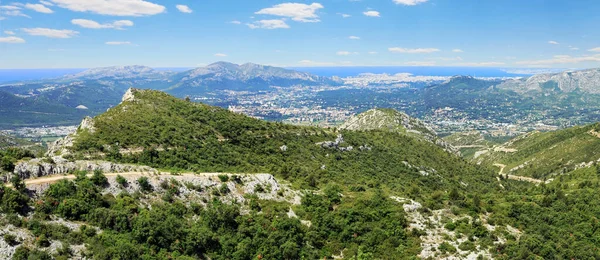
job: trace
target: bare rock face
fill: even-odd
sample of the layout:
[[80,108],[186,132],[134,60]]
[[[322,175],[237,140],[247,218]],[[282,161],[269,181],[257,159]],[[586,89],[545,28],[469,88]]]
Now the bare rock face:
[[135,96],[134,94],[137,90],[133,88],[129,88],[122,98],[122,102],[133,101],[135,101]]
[[158,172],[154,169],[147,166],[142,166],[122,164],[118,164],[104,161],[79,161],[71,162],[57,156],[53,158],[53,162],[45,161],[41,159],[33,159],[25,162],[21,162],[15,166],[13,174],[5,177],[4,182],[8,181],[13,175],[17,175],[22,179],[36,178],[53,175],[59,175],[68,174],[77,171],[92,171],[99,170],[103,172],[110,172],[114,173],[125,172]]
[[[75,137],[77,132],[75,132],[70,134],[63,138],[57,140],[51,144],[49,146],[46,156],[51,157],[58,156],[62,156],[70,154],[69,148],[73,146]],[[93,118],[89,117],[85,117],[82,121],[77,131],[86,130],[92,133],[95,131],[94,122]]]

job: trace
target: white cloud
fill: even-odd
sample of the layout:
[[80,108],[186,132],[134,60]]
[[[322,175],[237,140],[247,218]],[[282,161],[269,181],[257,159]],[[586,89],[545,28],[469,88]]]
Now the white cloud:
[[538,60],[529,60],[516,62],[516,64],[523,65],[528,65],[533,66],[544,65],[563,64],[567,64],[585,62],[600,62],[600,55],[586,56],[572,57],[568,55],[557,55],[550,59]]
[[26,5],[25,3],[25,8],[33,10],[40,13],[44,13],[49,14],[54,12],[49,8],[41,4],[33,4],[27,3]]
[[456,57],[445,57],[429,58],[425,58],[431,60],[450,61],[462,61],[463,59],[462,57],[458,56]]
[[271,15],[291,18],[292,20],[300,22],[320,22],[319,17],[316,13],[318,10],[324,8],[320,3],[313,3],[309,5],[300,3],[283,3],[274,6],[270,8],[265,8],[254,13],[256,14]]
[[428,2],[428,0],[393,0],[394,3],[401,5],[414,6],[419,4]]
[[248,27],[252,29],[286,29],[290,28],[290,26],[286,24],[284,20],[279,20],[275,19],[273,20],[262,20],[247,24]]
[[352,40],[360,40],[361,38],[357,36],[349,36],[348,38]]
[[105,43],[107,45],[134,45],[131,42],[127,41],[110,41]]
[[356,52],[343,51],[339,51],[335,53],[338,54],[336,55],[343,56],[353,55],[357,55],[360,53]]
[[34,36],[43,36],[51,38],[70,38],[77,35],[79,32],[71,30],[61,30],[45,28],[23,28],[22,30],[28,34]]
[[219,57],[226,57],[229,55],[221,53],[217,53],[215,54],[214,55],[214,56]]
[[47,6],[54,6],[54,4],[51,4],[53,3],[47,1],[41,0],[40,3]]
[[3,17],[2,16],[2,15],[6,16],[10,16],[21,17],[31,18],[31,17],[21,12],[22,8],[14,5],[6,5],[4,6],[0,6],[0,20],[3,20],[7,18]]
[[337,14],[343,17],[341,18],[347,18],[351,17],[351,15],[343,13],[339,13]]
[[456,63],[451,65],[456,66],[475,67],[483,67],[498,66],[505,65],[505,63],[503,62],[466,62],[464,63]]
[[232,24],[237,24],[237,25],[241,24],[241,22],[236,20],[232,20],[234,21],[228,22]]
[[549,44],[558,45],[559,43],[555,41],[548,41]]
[[13,31],[7,30],[3,32],[5,33],[3,34],[10,35],[15,35],[15,33]]
[[404,64],[408,66],[435,66],[436,64],[436,62],[434,61],[413,61],[409,62],[405,62]]
[[180,12],[185,13],[191,13],[194,11],[186,5],[176,5],[176,7]]
[[362,13],[366,16],[373,17],[380,17],[380,13],[378,11],[374,11],[373,10],[369,11],[366,11]]
[[390,52],[399,53],[418,54],[426,53],[430,53],[439,52],[440,50],[436,48],[417,48],[413,49],[397,47],[388,48],[388,49]]
[[21,10],[21,8],[17,6],[11,5],[7,5],[3,6],[0,6],[0,9],[7,10]]
[[596,48],[589,49],[588,51],[593,52],[600,52],[600,47],[596,47]]
[[101,24],[97,22],[92,20],[82,19],[73,19],[71,22],[72,24],[80,26],[84,28],[95,29],[112,29],[123,30],[125,26],[126,27],[129,27],[134,25],[135,24],[131,21],[127,20],[121,20],[110,23]]
[[574,50],[575,51],[580,49],[578,47],[570,46],[569,47],[570,50]]
[[12,36],[7,36],[9,37],[0,37],[0,43],[8,43],[12,44],[25,43],[25,40],[21,38]]
[[375,51],[371,51],[367,53],[373,55],[378,54],[379,53]]
[[460,49],[453,49],[452,52],[459,53],[463,53],[464,51]]
[[163,12],[167,9],[164,6],[143,0],[68,0],[50,0],[55,4],[63,8],[78,12],[89,12],[103,15],[126,16],[140,16],[155,15]]

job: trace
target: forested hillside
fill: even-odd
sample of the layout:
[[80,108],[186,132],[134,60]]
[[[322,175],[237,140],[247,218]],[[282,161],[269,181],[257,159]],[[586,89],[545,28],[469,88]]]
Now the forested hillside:
[[[31,200],[23,182],[13,174],[11,188],[3,187],[0,208],[5,215],[0,221],[35,238],[5,236],[3,241],[13,243],[14,258],[52,256],[63,259],[79,255],[99,259],[300,259],[316,259],[338,257],[349,259],[396,259],[460,257],[468,258],[529,259],[587,259],[600,257],[598,250],[600,199],[596,190],[600,186],[596,166],[584,168],[543,185],[504,179],[492,166],[473,164],[429,142],[392,131],[377,130],[357,131],[302,127],[262,121],[219,108],[177,99],[161,92],[131,89],[122,103],[90,121],[84,122],[77,133],[60,142],[64,149],[50,149],[55,157],[43,159],[58,166],[61,160],[107,160],[117,163],[143,164],[167,171],[173,175],[149,175],[134,179],[112,174],[108,178],[101,172],[74,172],[73,180],[60,181],[44,189],[38,198]],[[247,177],[257,173],[274,174],[269,185],[249,184]],[[229,172],[214,178],[204,176],[208,172]],[[288,198],[290,192],[301,197],[297,200]],[[59,242],[63,247],[59,251],[55,245]],[[290,186],[285,189],[277,180]],[[74,227],[72,223],[86,223]],[[15,160],[26,160],[24,155]]]
[[596,164],[600,157],[600,124],[593,124],[591,125],[574,127],[552,132],[533,132],[516,138],[502,145],[499,145],[486,154],[482,155],[477,161],[487,164],[505,165],[504,173],[524,176],[528,176],[541,179],[548,179],[553,178],[580,168],[585,168]]

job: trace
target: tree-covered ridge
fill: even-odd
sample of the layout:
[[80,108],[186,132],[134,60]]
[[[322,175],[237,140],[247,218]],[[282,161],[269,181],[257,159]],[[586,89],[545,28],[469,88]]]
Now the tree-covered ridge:
[[502,145],[493,148],[488,154],[484,154],[477,160],[489,164],[502,164],[506,165],[504,173],[548,179],[570,172],[576,169],[590,166],[600,158],[600,136],[599,132],[600,128],[600,124],[593,124],[591,125],[574,127],[551,132],[533,132],[516,138]]
[[[134,91],[134,97],[94,119],[94,130],[80,129],[72,149],[77,157],[101,152],[111,159],[121,162],[144,164],[160,168],[174,168],[199,172],[266,172],[276,174],[301,186],[317,187],[321,183],[333,181],[349,185],[377,185],[381,184],[399,192],[410,190],[406,183],[422,187],[424,196],[430,191],[457,186],[461,182],[477,185],[494,182],[493,171],[472,165],[458,157],[446,152],[427,141],[416,139],[399,133],[378,130],[362,132],[295,126],[258,120],[219,108],[180,100],[158,91]],[[139,153],[118,153],[124,150],[137,150]]]
[[[35,216],[59,216],[81,221],[102,228],[102,234],[92,234],[85,240],[91,255],[100,259],[143,257],[150,259],[183,258],[239,259],[260,258],[276,259],[321,258],[340,254],[349,259],[392,259],[411,258],[428,249],[434,259],[481,250],[498,259],[599,259],[597,217],[600,206],[596,205],[599,181],[596,167],[592,166],[558,178],[549,184],[536,185],[497,177],[495,169],[470,163],[428,142],[388,130],[352,131],[293,126],[257,120],[222,109],[177,99],[158,91],[134,91],[122,104],[95,118],[92,126],[82,127],[74,137],[75,143],[69,156],[78,158],[101,157],[112,161],[143,164],[161,168],[196,172],[273,173],[277,179],[290,181],[293,187],[305,191],[301,205],[280,204],[266,201],[249,202],[243,205],[222,203],[218,199],[203,206],[183,205],[172,199],[177,192],[166,184],[167,203],[156,201],[150,207],[141,195],[102,196],[102,176],[94,176],[89,184],[84,177],[72,184],[60,182],[38,202],[25,201],[21,193],[8,189],[0,207],[8,213],[38,212]],[[140,179],[143,195],[161,191]],[[227,191],[217,186],[212,188],[215,196]],[[286,214],[290,207],[295,211],[296,219]],[[428,239],[439,241],[440,245],[428,246]]]

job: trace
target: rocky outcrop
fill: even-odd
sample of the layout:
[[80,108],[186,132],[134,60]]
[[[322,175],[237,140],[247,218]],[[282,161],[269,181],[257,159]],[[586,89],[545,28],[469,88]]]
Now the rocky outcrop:
[[131,88],[129,88],[123,96],[122,98],[122,102],[133,101],[135,100],[135,92],[138,90]]
[[72,173],[76,171],[92,171],[99,170],[103,172],[110,172],[114,173],[125,172],[158,172],[154,169],[147,166],[142,166],[122,164],[118,164],[104,161],[78,161],[72,162],[65,160],[60,157],[53,157],[53,161],[40,159],[33,159],[25,162],[21,162],[16,165],[13,173],[5,176],[2,181],[5,182],[9,180],[12,176],[16,175],[23,179],[35,178],[53,175],[59,175]]
[[423,122],[404,113],[391,109],[373,109],[354,116],[344,123],[340,128],[341,129],[356,131],[383,130],[400,133],[419,138],[435,144],[447,151],[456,154],[460,154],[459,150],[438,137],[436,132]]
[[323,148],[334,149],[336,149],[343,152],[348,151],[352,151],[354,148],[352,146],[342,147],[341,144],[344,143],[344,139],[342,135],[340,135],[342,134],[338,135],[335,141],[326,141],[318,143],[316,144]]

